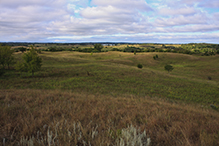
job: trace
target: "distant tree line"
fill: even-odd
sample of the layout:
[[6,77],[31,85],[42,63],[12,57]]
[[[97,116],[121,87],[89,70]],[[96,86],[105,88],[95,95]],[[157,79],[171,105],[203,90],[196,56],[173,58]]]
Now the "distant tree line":
[[191,46],[191,44],[186,44],[188,45],[181,45],[181,47],[168,46],[162,45],[162,47],[158,48],[157,48],[153,46],[149,46],[148,44],[147,48],[131,47],[127,46],[127,47],[123,49],[113,48],[112,51],[130,52],[134,53],[139,52],[166,52],[177,53],[190,54],[190,55],[194,54],[198,54],[204,56],[210,56],[214,55],[219,54],[219,45],[206,45],[202,46],[199,44],[195,46]]
[[85,52],[89,53],[94,52],[101,52],[103,48],[103,45],[101,44],[94,44],[94,47],[86,48],[82,48],[76,47],[68,48],[56,46],[49,47],[46,49],[42,49],[42,51],[49,51],[53,52],[66,51],[72,51]]

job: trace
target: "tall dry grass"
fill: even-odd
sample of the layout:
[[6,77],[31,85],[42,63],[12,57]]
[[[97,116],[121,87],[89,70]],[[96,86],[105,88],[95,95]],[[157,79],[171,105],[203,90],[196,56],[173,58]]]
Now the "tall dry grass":
[[150,137],[150,146],[171,146],[175,145],[180,146],[214,146],[219,145],[219,116],[218,112],[208,109],[192,105],[178,104],[165,101],[151,99],[147,98],[123,97],[115,98],[103,95],[91,95],[74,93],[65,91],[51,90],[33,90],[27,89],[25,90],[0,90],[0,145],[38,145],[64,145],[92,145],[96,146],[101,145],[121,145],[121,139],[124,138],[124,132],[130,127],[134,127],[138,132],[138,136],[143,135],[145,129],[147,137],[142,137],[142,142],[146,142]]

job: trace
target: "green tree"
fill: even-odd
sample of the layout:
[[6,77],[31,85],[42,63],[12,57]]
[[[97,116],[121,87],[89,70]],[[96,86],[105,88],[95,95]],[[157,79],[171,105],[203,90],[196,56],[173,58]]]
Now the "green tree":
[[103,45],[99,44],[94,44],[94,48],[100,52],[101,52],[102,48],[103,50]]
[[12,64],[14,59],[13,56],[14,50],[10,49],[12,48],[8,46],[1,46],[0,44],[0,63],[2,67],[0,68],[5,69],[6,64],[7,65],[9,69],[10,65],[11,64]]
[[24,63],[23,63],[19,61],[18,61],[15,66],[15,69],[20,72],[27,72],[27,69],[25,67]]
[[19,47],[21,48],[18,48],[22,53],[26,51],[27,49],[23,47]]
[[18,62],[16,65],[16,70],[21,71],[21,72],[26,71],[32,73],[32,76],[34,76],[34,73],[40,70],[40,69],[42,65],[42,60],[38,55],[33,46],[32,45],[30,51],[24,54],[23,57],[24,63],[22,63]]
[[138,64],[137,67],[141,69],[142,67],[143,69],[143,65],[142,64]]
[[174,69],[173,66],[170,65],[170,64],[166,64],[168,65],[165,65],[164,69],[165,68],[166,71],[167,69],[168,73]]

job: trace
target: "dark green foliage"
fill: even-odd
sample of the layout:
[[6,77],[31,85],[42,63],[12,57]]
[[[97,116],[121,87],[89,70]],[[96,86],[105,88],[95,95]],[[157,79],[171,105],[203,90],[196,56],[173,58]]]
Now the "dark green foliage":
[[98,50],[100,53],[103,48],[103,45],[101,44],[94,44],[94,49]]
[[122,51],[117,48],[113,48],[112,51]]
[[183,50],[185,51],[182,53],[187,54],[191,54],[191,51],[187,50]]
[[23,63],[19,61],[18,61],[15,66],[15,69],[20,72],[27,72],[28,71],[27,68],[26,69],[24,64],[25,63]]
[[55,52],[61,51],[65,50],[61,47],[49,47],[48,50],[52,52]]
[[4,69],[6,65],[7,65],[9,69],[10,64],[12,64],[14,59],[14,57],[12,56],[14,52],[15,51],[10,48],[12,47],[6,46],[0,46],[0,62],[1,68],[3,68]]
[[33,46],[32,45],[30,51],[24,54],[23,57],[24,63],[22,63],[18,62],[16,65],[16,70],[20,71],[21,72],[25,72],[23,71],[27,72],[25,71],[32,73],[32,77],[33,76],[35,72],[39,71],[42,65],[42,60],[38,55]]
[[142,64],[138,64],[137,67],[141,69],[142,67],[143,69],[143,65]]
[[125,52],[133,52],[131,53],[137,52],[135,53],[139,52],[143,52],[143,49],[134,47],[130,47],[128,46],[122,51]]
[[26,51],[27,49],[23,47],[21,47],[17,49],[22,52],[22,53]]
[[207,51],[203,54],[201,55],[204,56],[210,56],[215,55],[217,54],[213,51]]
[[165,65],[164,69],[165,68],[166,71],[167,69],[168,73],[174,69],[173,66],[170,65],[170,64],[166,64],[168,65]]
[[156,56],[153,56],[153,59],[156,60]]
[[158,55],[156,55],[154,56],[153,57],[154,60],[158,59]]

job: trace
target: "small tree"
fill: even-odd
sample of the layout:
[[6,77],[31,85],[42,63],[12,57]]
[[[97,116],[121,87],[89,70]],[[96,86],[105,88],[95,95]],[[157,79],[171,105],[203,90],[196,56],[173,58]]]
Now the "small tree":
[[18,61],[15,66],[15,69],[20,72],[27,72],[27,69],[25,67],[24,63],[23,63],[19,61]]
[[32,45],[30,51],[24,54],[23,57],[24,63],[22,63],[18,62],[16,66],[16,70],[21,71],[21,72],[26,71],[32,73],[32,76],[34,76],[34,73],[40,70],[40,69],[42,65],[42,60],[38,55],[33,46]]
[[172,66],[168,64],[163,68],[166,68],[164,69],[168,71],[168,73],[174,69],[173,66]]
[[137,67],[141,69],[142,67],[143,69],[143,65],[142,64],[138,64]]
[[94,48],[100,52],[101,52],[102,48],[103,50],[103,45],[99,44],[94,44]]
[[15,50],[13,50],[8,46],[1,46],[0,44],[0,64],[1,64],[3,69],[5,69],[6,64],[7,65],[9,69],[10,64],[12,64],[13,60],[14,59],[12,55],[13,55],[14,51]]
[[21,48],[18,48],[22,53],[26,51],[27,49],[23,47],[19,47]]
[[156,56],[153,56],[153,59],[156,60]]

